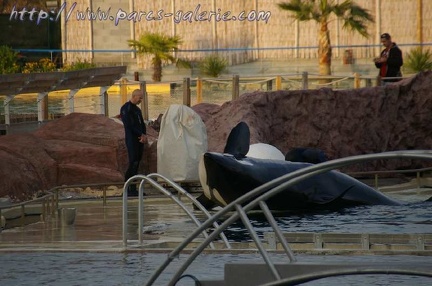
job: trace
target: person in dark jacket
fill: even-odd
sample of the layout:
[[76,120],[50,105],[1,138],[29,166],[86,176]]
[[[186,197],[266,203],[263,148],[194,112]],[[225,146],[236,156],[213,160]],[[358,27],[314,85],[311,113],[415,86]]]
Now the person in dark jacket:
[[383,84],[390,82],[395,82],[401,79],[391,79],[391,77],[400,77],[402,76],[400,68],[403,64],[403,60],[402,53],[398,46],[392,41],[391,36],[387,33],[385,33],[380,36],[381,42],[384,45],[385,49],[381,51],[380,57],[374,59],[375,66],[380,69],[379,76],[386,79],[383,80]]
[[[120,110],[121,118],[124,126],[125,134],[125,141],[128,153],[129,166],[125,174],[125,181],[138,173],[139,166],[143,153],[143,144],[147,141],[146,134],[146,127],[143,119],[141,110],[138,106],[141,102],[143,98],[143,94],[141,90],[137,89],[132,92],[131,99],[122,106]],[[138,192],[135,184],[131,184],[127,190],[129,196],[137,196]]]

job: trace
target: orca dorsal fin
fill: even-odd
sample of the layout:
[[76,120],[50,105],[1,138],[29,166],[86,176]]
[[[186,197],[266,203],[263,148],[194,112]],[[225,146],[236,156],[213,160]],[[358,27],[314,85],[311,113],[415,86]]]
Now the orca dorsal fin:
[[237,159],[245,157],[249,150],[250,142],[250,131],[248,125],[242,121],[235,126],[231,131],[228,137],[227,142],[224,149],[224,153],[230,154],[237,158]]

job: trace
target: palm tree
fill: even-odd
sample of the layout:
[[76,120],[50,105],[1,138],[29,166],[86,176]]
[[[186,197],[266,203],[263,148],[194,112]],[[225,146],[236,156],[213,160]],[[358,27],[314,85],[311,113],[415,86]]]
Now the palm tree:
[[228,70],[227,69],[228,64],[226,60],[227,59],[222,58],[217,55],[211,55],[206,57],[200,62],[199,66],[200,72],[204,75],[212,77],[217,77],[221,74]]
[[152,55],[152,59],[151,61],[153,69],[153,73],[152,78],[154,82],[160,82],[162,78],[162,63],[166,62],[177,63],[179,62],[172,54],[172,52],[178,50],[178,46],[183,42],[179,36],[168,36],[163,34],[147,32],[141,36],[139,40],[128,40],[129,46],[136,49],[137,53],[141,54],[145,54]]
[[418,48],[411,50],[407,55],[406,60],[404,66],[407,70],[408,72],[412,72],[416,73],[429,70],[432,70],[432,51],[428,49],[423,51],[422,47],[418,47]]
[[330,33],[328,28],[330,16],[334,15],[339,19],[343,21],[343,28],[356,32],[365,37],[368,37],[367,26],[368,22],[374,23],[373,18],[366,8],[365,9],[357,5],[351,0],[346,0],[338,5],[335,0],[291,0],[288,2],[277,3],[281,9],[294,13],[294,19],[301,21],[308,21],[312,20],[316,21],[319,26],[318,53],[319,61],[319,73],[322,75],[331,75],[331,63],[332,49],[330,41]]

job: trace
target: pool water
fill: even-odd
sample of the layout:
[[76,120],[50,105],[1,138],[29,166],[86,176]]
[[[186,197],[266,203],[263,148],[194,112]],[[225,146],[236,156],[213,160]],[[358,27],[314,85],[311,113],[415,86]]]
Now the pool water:
[[[27,247],[25,251],[1,251],[0,256],[0,285],[139,285],[143,285],[167,257],[167,253],[115,252],[69,250],[65,251],[41,251]],[[432,202],[423,202],[419,199],[405,205],[397,206],[364,206],[334,211],[322,211],[298,213],[279,213],[276,217],[277,223],[284,232],[325,232],[348,233],[387,233],[391,234],[402,233],[432,233]],[[264,263],[259,254],[210,254],[206,253],[198,256],[185,272],[200,280],[223,279],[224,263],[247,262]],[[424,277],[393,275],[356,275],[328,278],[307,283],[303,285],[410,285],[421,286],[432,285],[432,279]],[[432,260],[430,256],[398,255],[315,255],[297,254],[298,262],[376,262],[383,263],[398,262],[427,265],[432,269]],[[146,223],[165,223],[169,226],[166,232],[187,236],[195,227],[190,219],[184,218],[180,211],[172,205],[161,202],[153,205],[146,205],[145,212]],[[187,258],[188,254],[182,254],[174,260],[161,275],[154,285],[167,285],[173,275]],[[251,241],[250,236],[241,223],[237,222],[229,227],[225,233],[231,241]],[[81,237],[79,225],[91,226],[92,231],[104,231],[99,220],[97,225],[91,224],[90,216],[80,209],[76,224],[76,237]],[[261,237],[267,232],[272,230],[262,215],[253,214],[249,217],[255,229]],[[117,220],[121,221],[121,215],[112,207],[104,207],[104,213],[106,226],[112,228]],[[286,255],[271,253],[273,262],[288,262]],[[195,285],[192,277],[186,277],[175,285]],[[24,235],[31,236],[32,232],[14,234],[23,239]],[[4,231],[4,235],[14,233]],[[96,206],[92,205],[90,209],[95,210]],[[116,234],[121,230],[115,227]],[[82,239],[90,239],[85,235]]]
[[[376,233],[380,234],[385,233],[392,234],[405,233],[403,234],[432,233],[432,202],[421,202],[419,203],[411,203],[400,206],[362,206],[334,211],[324,211],[297,213],[279,213],[275,218],[280,228],[285,232],[323,232],[346,233]],[[229,239],[236,241],[248,239],[248,234],[240,220],[229,228],[225,233]],[[262,215],[257,214],[249,217],[254,228],[260,236],[267,232],[272,231],[269,224]]]
[[[102,285],[106,286],[115,285],[143,285],[166,257],[166,254],[144,253],[49,253],[23,253],[3,253],[0,257],[0,263],[2,270],[0,276],[0,285],[4,286],[21,285],[62,285],[66,286],[85,285]],[[356,275],[335,277],[318,280],[304,284],[313,286],[318,285],[328,286],[333,285],[410,285],[423,286],[432,285],[432,279],[423,277],[396,275]],[[194,262],[185,273],[194,276],[197,280],[222,279],[224,262],[234,262],[263,263],[257,254],[244,254],[240,255],[226,254],[201,254]],[[396,262],[430,264],[432,265],[430,257],[415,256],[319,256],[298,255],[297,259],[302,262]],[[182,254],[179,259],[174,261],[159,278],[154,285],[167,285],[169,280],[187,256]],[[195,285],[192,278],[186,277],[179,281],[176,285]],[[276,262],[288,262],[287,258],[280,254],[273,254],[272,259]]]

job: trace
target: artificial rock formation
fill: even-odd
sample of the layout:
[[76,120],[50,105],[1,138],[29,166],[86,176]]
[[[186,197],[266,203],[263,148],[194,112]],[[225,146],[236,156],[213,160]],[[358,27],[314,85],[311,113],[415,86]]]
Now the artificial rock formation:
[[[251,133],[251,144],[259,142],[272,144],[285,153],[295,147],[307,147],[320,148],[332,159],[355,155],[407,149],[432,149],[432,143],[432,72],[425,72],[391,85],[383,87],[374,87],[345,90],[334,90],[327,88],[311,90],[260,92],[244,95],[238,99],[214,108],[195,106],[194,109],[200,114],[212,112],[212,117],[202,117],[207,127],[209,150],[221,152],[230,131],[239,121],[244,121],[249,125]],[[350,170],[364,170],[372,168],[381,168],[390,169],[413,166],[413,162],[376,162],[372,164],[351,167]],[[414,164],[422,165],[418,161]]]
[[[355,155],[397,150],[416,149],[432,149],[432,72],[426,72],[389,86],[364,88],[351,90],[334,90],[326,88],[317,90],[258,92],[244,95],[236,100],[226,103],[221,106],[212,104],[199,104],[192,108],[202,117],[207,129],[209,151],[222,152],[230,130],[239,122],[244,121],[249,125],[251,133],[251,144],[260,142],[274,145],[284,153],[295,147],[307,147],[320,148],[332,159]],[[121,182],[127,165],[127,155],[124,140],[123,126],[114,120],[98,115],[74,113],[46,124],[33,133],[0,136],[0,197],[7,196],[18,199],[27,199],[40,190],[46,190],[55,186],[88,183]],[[158,132],[148,126],[149,141],[145,148],[145,153],[141,166],[141,173],[156,172]],[[352,166],[348,170],[392,169],[421,166],[429,162],[423,161],[413,161],[387,160]]]
[[[33,133],[10,135],[0,137],[0,172],[1,176],[0,185],[0,197],[8,196],[16,200],[22,200],[30,198],[40,190],[46,190],[56,186],[92,183],[122,182],[124,178],[124,173],[127,167],[127,153],[124,141],[124,133],[123,126],[114,120],[98,115],[74,113],[43,125]],[[149,143],[144,147],[148,150],[154,142],[156,134],[149,128]],[[148,172],[147,156],[143,161],[141,172]]]

